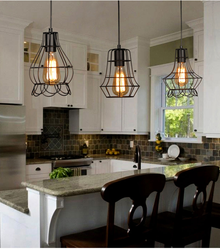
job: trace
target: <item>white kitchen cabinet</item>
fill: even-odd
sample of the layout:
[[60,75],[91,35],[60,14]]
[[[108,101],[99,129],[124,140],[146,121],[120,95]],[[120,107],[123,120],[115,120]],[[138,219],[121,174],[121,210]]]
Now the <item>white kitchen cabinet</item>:
[[87,108],[85,109],[74,109],[69,111],[69,127],[70,133],[79,134],[88,133],[92,134],[93,133],[100,133],[101,129],[101,124],[100,115],[101,117],[100,109],[101,111],[100,102],[100,98],[101,94],[100,89],[100,75],[94,75],[88,74],[87,79],[87,93],[88,91],[87,100]]
[[26,128],[26,134],[41,134],[41,132],[43,128],[43,113],[42,96],[36,97],[32,95],[31,94],[33,88],[33,84],[30,80],[29,75],[29,67],[25,66],[24,73],[24,102],[26,113],[26,123],[25,121]]
[[216,138],[220,138],[220,123],[219,100],[220,87],[219,80],[220,58],[219,54],[220,48],[220,16],[216,13],[219,13],[220,9],[220,2],[216,1],[206,2],[204,4],[204,106],[204,110],[203,119],[204,123],[203,125],[204,129],[204,133],[207,137]]
[[95,169],[95,174],[111,173],[110,172],[110,168],[111,170],[110,164],[110,160],[94,160],[92,164],[91,164],[93,169],[94,167]]
[[197,74],[203,77],[203,79],[197,89],[198,93],[198,97],[194,97],[194,131],[197,136],[200,135],[200,136],[203,135],[203,116],[204,96],[204,89],[203,91],[204,85],[204,62],[203,61],[199,62],[196,62],[194,65],[194,69]]
[[26,165],[26,181],[35,181],[47,179],[50,179],[49,174],[52,170],[52,168],[51,163],[47,163],[45,164],[34,164]]
[[202,30],[194,32],[193,40],[194,42],[194,57],[195,61],[199,62],[204,60],[204,32],[205,31]]
[[68,54],[67,54],[73,66],[73,69],[76,70],[87,70],[87,46],[82,44],[71,43],[69,42],[67,46],[68,46]]
[[[74,70],[74,75],[72,80],[69,85],[71,91],[71,95],[63,96],[57,94],[50,98],[44,98],[44,107],[52,107],[73,108],[86,108],[87,104],[87,73],[86,71],[78,70]],[[61,76],[63,74],[62,70],[61,72]]]
[[24,57],[23,53],[24,37],[24,28],[29,25],[29,22],[24,21],[19,19],[10,18],[6,16],[1,16],[0,31],[0,103],[17,104],[23,104],[24,79],[24,61],[23,63]]

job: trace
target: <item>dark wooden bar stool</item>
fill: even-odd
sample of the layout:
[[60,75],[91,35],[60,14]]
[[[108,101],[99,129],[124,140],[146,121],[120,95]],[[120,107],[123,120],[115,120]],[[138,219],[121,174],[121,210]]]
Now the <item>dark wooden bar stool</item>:
[[[103,186],[101,190],[101,196],[108,204],[107,226],[83,232],[61,237],[61,247],[81,247],[85,248],[90,247],[96,248],[101,247],[141,247],[154,246],[155,228],[160,194],[164,187],[165,183],[165,175],[149,173],[147,174],[143,174],[135,175],[119,179],[108,183]],[[114,226],[115,203],[124,198],[129,197],[132,201],[132,206],[128,215],[128,231],[115,225]],[[146,220],[147,210],[146,201],[149,196],[152,192],[156,192],[152,215],[149,217],[147,223]],[[133,216],[137,207],[142,207],[143,213],[142,217],[138,224],[134,223]],[[145,222],[148,225],[145,227]]]
[[[183,247],[189,244],[202,240],[202,247],[209,247],[211,227],[211,213],[213,196],[215,184],[218,178],[219,174],[219,169],[217,166],[213,166],[204,166],[196,167],[188,169],[178,172],[174,178],[174,183],[179,189],[178,199],[177,202],[176,213],[168,212],[164,212],[158,215],[157,226],[156,241],[165,244],[165,247]],[[192,184],[196,185],[196,192],[193,198],[192,206],[185,208],[183,206],[184,198],[184,194],[185,188]],[[211,189],[207,201],[207,186],[211,181]],[[202,203],[196,199],[201,195],[202,195],[203,199]]]
[[219,228],[220,230],[220,204],[213,202],[212,207],[211,220],[212,218],[211,222],[211,226],[215,228]]

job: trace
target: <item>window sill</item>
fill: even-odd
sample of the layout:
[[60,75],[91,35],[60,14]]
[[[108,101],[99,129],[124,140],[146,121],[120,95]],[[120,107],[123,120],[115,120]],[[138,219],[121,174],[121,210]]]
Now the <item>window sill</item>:
[[[175,138],[169,139],[163,139],[162,137],[162,141],[164,142],[177,143],[195,143],[200,144],[204,143],[202,141],[202,137],[198,137],[194,139]],[[151,139],[147,141],[151,142],[155,142],[157,140],[155,139]]]

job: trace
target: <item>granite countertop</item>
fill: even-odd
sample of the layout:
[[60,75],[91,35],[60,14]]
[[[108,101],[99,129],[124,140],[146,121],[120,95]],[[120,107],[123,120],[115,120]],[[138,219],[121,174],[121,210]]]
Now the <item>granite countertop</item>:
[[141,173],[158,173],[165,174],[167,181],[172,180],[174,175],[181,170],[196,166],[201,165],[201,163],[191,163],[187,164],[177,165],[172,165],[161,167],[155,167],[146,169],[138,170],[134,170],[119,172],[104,174],[91,175],[85,176],[77,176],[73,177],[56,179],[39,181],[33,182],[22,182],[23,187],[24,186],[50,195],[62,197],[91,193],[95,192],[99,192],[104,184],[111,181],[121,178]]
[[0,191],[0,202],[17,210],[23,213],[29,214],[28,203],[28,198],[26,189],[22,188],[23,189],[8,190],[4,191]]

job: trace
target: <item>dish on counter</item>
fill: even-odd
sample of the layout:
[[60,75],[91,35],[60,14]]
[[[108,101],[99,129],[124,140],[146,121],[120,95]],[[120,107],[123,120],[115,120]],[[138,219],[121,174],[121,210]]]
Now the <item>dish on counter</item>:
[[175,144],[171,145],[168,149],[168,156],[171,158],[177,158],[178,157],[180,153],[180,148],[176,145]]
[[161,161],[173,161],[177,159],[174,158],[157,158]]

